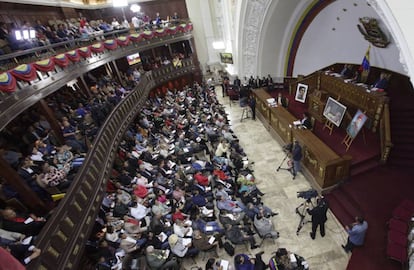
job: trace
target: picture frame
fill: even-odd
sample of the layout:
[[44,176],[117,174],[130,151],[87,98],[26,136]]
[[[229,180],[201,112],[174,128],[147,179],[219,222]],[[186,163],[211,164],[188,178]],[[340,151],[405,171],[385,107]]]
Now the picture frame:
[[360,110],[358,110],[355,114],[351,121],[346,129],[346,131],[349,137],[350,137],[353,139],[355,138],[364,125],[368,118],[366,114],[365,114]]
[[323,116],[325,117],[336,126],[339,127],[341,123],[347,108],[346,106],[342,104],[338,101],[331,97],[329,97],[327,101],[324,109]]
[[221,63],[229,64],[233,64],[233,58],[232,53],[220,53],[220,57]]
[[308,85],[300,83],[299,84],[298,82],[295,96],[295,100],[302,103],[306,103],[305,102],[307,95],[308,89]]

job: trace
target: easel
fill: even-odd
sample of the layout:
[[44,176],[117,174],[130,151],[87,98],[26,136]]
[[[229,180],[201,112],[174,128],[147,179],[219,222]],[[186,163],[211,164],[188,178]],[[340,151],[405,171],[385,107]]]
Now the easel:
[[[323,129],[324,130],[325,128],[329,129],[330,133],[329,131],[329,135],[331,135],[334,127],[334,123],[327,119],[326,119]],[[338,96],[337,101],[339,102],[340,100],[340,96]]]
[[[346,145],[346,153],[349,149],[349,148],[351,145],[353,141],[356,137],[358,134],[353,138],[348,134],[348,131],[347,134],[343,140],[342,143]],[[364,144],[366,144],[366,142],[365,129],[363,125],[361,129],[362,132]],[[367,111],[362,112],[365,114],[366,112]]]
[[329,129],[330,133],[329,131],[329,135],[331,135],[334,127],[333,121],[332,123],[330,120],[326,119],[325,124],[323,128],[324,131],[325,128]]

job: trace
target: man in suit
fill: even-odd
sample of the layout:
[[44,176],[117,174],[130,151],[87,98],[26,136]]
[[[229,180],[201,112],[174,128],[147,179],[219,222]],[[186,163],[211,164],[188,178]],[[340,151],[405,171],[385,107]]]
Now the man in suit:
[[326,200],[323,199],[323,197],[321,197],[317,199],[317,205],[312,209],[307,208],[307,212],[311,215],[312,219],[311,218],[312,224],[312,231],[310,235],[312,239],[315,239],[316,231],[319,225],[320,229],[320,233],[323,238],[325,235],[325,224],[327,220],[327,216],[326,216],[328,208],[328,204]]
[[311,130],[312,128],[312,123],[310,119],[310,116],[308,112],[304,112],[303,115],[303,117],[301,121],[302,126],[306,128],[307,129]]
[[233,82],[233,86],[237,87],[237,89],[240,89],[241,84],[241,80],[237,77],[239,76],[236,76]]

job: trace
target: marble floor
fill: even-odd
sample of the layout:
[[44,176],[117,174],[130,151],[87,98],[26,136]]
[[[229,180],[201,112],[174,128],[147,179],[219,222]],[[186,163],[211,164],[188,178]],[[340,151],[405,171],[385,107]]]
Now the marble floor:
[[[309,235],[311,228],[311,223],[306,223],[297,236],[296,232],[300,221],[299,215],[295,213],[296,207],[303,203],[305,199],[297,198],[297,191],[305,191],[311,188],[310,182],[300,173],[294,180],[289,172],[285,170],[275,171],[285,156],[282,147],[256,117],[255,121],[250,118],[241,120],[242,108],[236,103],[230,104],[228,98],[220,98],[221,102],[225,107],[231,123],[231,127],[239,139],[250,161],[254,161],[253,169],[260,190],[266,194],[262,197],[264,204],[280,214],[272,218],[276,229],[280,232],[280,236],[273,244],[271,240],[266,240],[260,249],[246,250],[240,247],[236,247],[236,253],[245,253],[251,256],[260,251],[264,251],[263,259],[267,263],[273,252],[281,247],[304,257],[309,265],[309,269],[328,270],[341,270],[346,268],[350,256],[343,251],[341,244],[346,243],[347,234],[329,209],[326,227],[326,234],[324,238],[317,234],[316,239],[312,240]],[[220,258],[228,260],[232,263],[234,259],[229,257],[223,249],[219,249],[218,254]],[[205,262],[200,254],[196,260],[197,265],[204,268]],[[196,264],[188,259],[184,264],[185,269],[190,269]],[[221,89],[216,92],[221,96]],[[281,165],[286,168],[286,163]],[[305,220],[310,220],[308,215]]]

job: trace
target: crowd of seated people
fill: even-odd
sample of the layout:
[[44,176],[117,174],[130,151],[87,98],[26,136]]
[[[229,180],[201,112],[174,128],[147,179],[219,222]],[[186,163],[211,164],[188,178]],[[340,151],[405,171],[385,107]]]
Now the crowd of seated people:
[[[168,90],[165,96],[151,95],[141,112],[131,124],[120,145],[118,155],[114,163],[112,176],[107,185],[107,193],[103,201],[94,230],[87,246],[87,252],[90,258],[103,269],[108,269],[115,264],[123,264],[123,269],[128,269],[138,261],[146,263],[157,269],[163,269],[167,262],[173,262],[167,267],[176,268],[183,258],[194,257],[201,251],[211,250],[222,246],[223,241],[227,240],[234,244],[249,244],[252,249],[258,248],[255,240],[268,228],[262,224],[255,229],[255,219],[265,219],[277,214],[263,204],[260,197],[264,195],[257,187],[248,159],[235,135],[231,132],[223,107],[219,104],[214,90],[195,84],[182,90]],[[258,228],[260,235],[254,237]],[[154,256],[159,257],[159,261],[154,260]],[[103,252],[102,246],[108,247]]]
[[[79,93],[75,94],[63,90],[47,97],[47,103],[53,110],[61,125],[62,133],[71,135],[65,137],[65,144],[59,146],[49,123],[44,116],[35,110],[30,110],[17,119],[14,124],[8,126],[2,133],[0,141],[0,152],[2,156],[16,171],[18,176],[46,203],[52,203],[51,194],[58,192],[65,192],[70,185],[78,169],[82,166],[87,148],[87,141],[92,141],[98,129],[112,109],[124,96],[130,89],[121,90],[122,86],[106,76],[104,76],[98,80],[91,97],[84,96]],[[33,215],[16,214],[15,210],[1,205],[6,208],[0,210],[0,244],[1,258],[17,264],[16,259],[23,266],[40,255],[40,250],[32,245],[32,240],[21,243],[22,239],[31,236],[35,237],[40,231],[47,219]],[[5,181],[1,186],[2,195],[7,199],[14,198],[20,200],[20,195]],[[141,228],[131,220],[125,219],[125,228],[128,233],[140,233]],[[128,204],[129,194],[123,194],[120,189],[116,197]],[[15,259],[3,257],[10,254],[14,255]],[[103,244],[100,249],[106,249]],[[125,239],[124,246],[128,245]]]
[[[0,55],[29,49],[75,39],[82,38],[83,40],[90,39],[102,39],[101,34],[131,28],[129,23],[126,19],[120,23],[116,17],[113,17],[111,22],[107,22],[101,18],[88,21],[86,17],[82,17],[77,19],[55,20],[50,20],[48,23],[44,23],[39,20],[32,22],[24,21],[20,26],[15,23],[10,23],[0,22]],[[151,30],[165,26],[178,24],[179,20],[179,15],[175,12],[173,16],[165,21],[161,19],[158,12],[153,20],[143,13],[138,16],[131,17],[131,25],[136,29]],[[29,38],[23,37],[22,30],[34,30],[36,35]],[[75,43],[70,43],[70,47],[74,47]],[[22,35],[15,35],[17,31]]]
[[46,222],[45,217],[39,217],[33,214],[17,213],[13,208],[7,207],[7,208],[0,210],[0,219],[1,223],[0,234],[0,269],[25,269],[25,266],[40,255],[41,251],[33,245],[35,237],[43,227]]
[[[64,144],[60,145],[55,134],[46,118],[35,109],[29,110],[17,118],[1,132],[0,147],[2,156],[16,171],[18,175],[44,202],[51,203],[51,194],[65,192],[70,185],[80,167],[83,163],[89,145],[108,115],[112,110],[132,88],[124,88],[107,76],[102,76],[93,87],[93,94],[89,97],[79,91],[75,93],[71,90],[62,90],[46,98],[47,105],[54,111],[55,117],[59,122],[64,140]],[[3,183],[1,190],[6,199],[16,198],[20,200],[20,195],[7,183]]]

